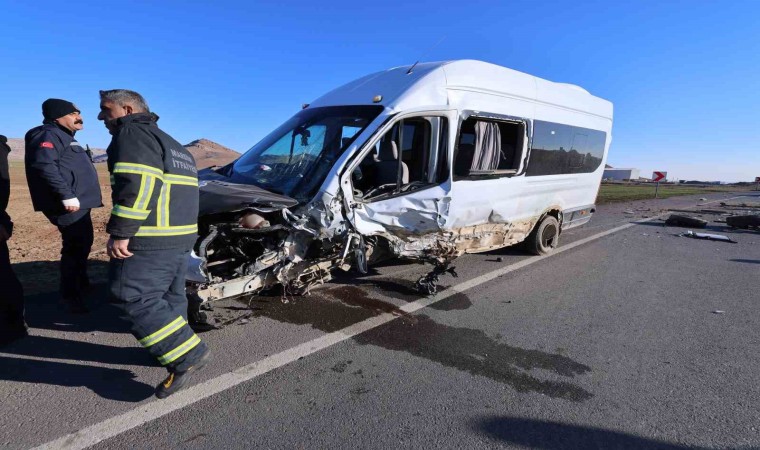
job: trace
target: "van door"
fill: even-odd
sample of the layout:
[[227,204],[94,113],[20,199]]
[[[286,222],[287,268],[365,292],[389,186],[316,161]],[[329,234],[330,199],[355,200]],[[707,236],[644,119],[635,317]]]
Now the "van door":
[[343,175],[341,182],[345,196],[348,215],[356,231],[365,236],[391,234],[400,237],[432,233],[441,229],[448,214],[450,178],[450,126],[456,112],[439,112],[404,116],[389,124],[377,138],[364,148],[360,156]]

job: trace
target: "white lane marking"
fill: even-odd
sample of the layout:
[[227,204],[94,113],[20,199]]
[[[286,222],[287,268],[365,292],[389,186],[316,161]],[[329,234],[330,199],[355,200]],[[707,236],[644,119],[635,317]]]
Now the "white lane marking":
[[[124,413],[39,446],[37,449],[83,449],[176,411],[295,361],[347,340],[399,318],[399,316],[389,313],[384,313],[315,339],[186,389],[166,399],[153,401]],[[465,282],[453,286],[431,297],[425,298],[403,305],[400,309],[408,313],[413,313],[435,303],[509,273],[601,238],[632,227],[638,224],[655,220],[667,214],[656,216],[636,221],[584,238],[556,249],[548,255],[531,257],[509,266],[485,274]]]

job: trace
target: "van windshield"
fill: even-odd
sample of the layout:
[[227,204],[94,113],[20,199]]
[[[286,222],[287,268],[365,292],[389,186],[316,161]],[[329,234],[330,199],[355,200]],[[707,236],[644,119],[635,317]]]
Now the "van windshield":
[[319,187],[337,159],[354,140],[382,111],[384,107],[377,105],[366,106],[344,106],[304,109],[275,130],[241,156],[232,167],[232,178],[242,182],[253,184],[267,190],[300,199],[306,199]]

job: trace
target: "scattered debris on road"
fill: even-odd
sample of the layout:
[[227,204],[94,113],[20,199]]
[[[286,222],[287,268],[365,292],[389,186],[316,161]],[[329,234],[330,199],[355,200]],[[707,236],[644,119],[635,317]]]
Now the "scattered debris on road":
[[690,230],[686,231],[688,232],[678,235],[684,237],[688,237],[696,239],[712,240],[732,243],[736,243],[738,242],[733,240],[728,237],[729,236],[714,234],[700,233],[696,233]]
[[760,205],[755,205],[746,203],[734,204],[730,204],[723,202],[719,203],[722,207],[735,208],[743,208],[756,209],[760,209]]
[[666,225],[673,226],[678,226],[696,228],[705,228],[708,222],[705,220],[693,217],[681,215],[677,215],[673,214],[665,221]]
[[714,309],[713,314],[723,314],[726,312],[722,310],[715,310]]
[[741,216],[735,216],[727,217],[726,220],[727,225],[735,228],[746,229],[760,229],[760,215],[743,215]]

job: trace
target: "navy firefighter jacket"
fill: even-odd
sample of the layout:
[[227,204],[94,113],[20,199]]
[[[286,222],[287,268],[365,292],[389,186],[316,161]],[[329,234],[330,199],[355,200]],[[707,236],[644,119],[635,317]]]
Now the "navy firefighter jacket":
[[112,177],[112,195],[113,207],[106,231],[115,239],[130,238],[129,250],[191,249],[196,241],[199,197],[196,165],[193,156],[180,144],[156,125],[158,118],[155,114],[133,114],[116,119],[111,143],[108,148],[108,167]]
[[27,179],[34,210],[56,215],[66,214],[62,201],[77,198],[81,209],[96,208],[102,206],[101,192],[96,171],[88,153],[75,139],[73,134],[62,129],[54,123],[46,123],[28,131],[25,137],[25,162]]

